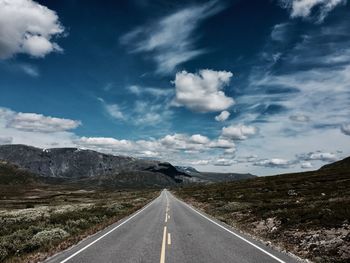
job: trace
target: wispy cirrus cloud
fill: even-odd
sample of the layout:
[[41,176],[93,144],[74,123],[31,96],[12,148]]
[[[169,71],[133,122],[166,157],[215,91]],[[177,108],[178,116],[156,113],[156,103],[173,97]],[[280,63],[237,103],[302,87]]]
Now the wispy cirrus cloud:
[[131,85],[127,87],[128,91],[138,96],[145,94],[151,95],[156,97],[169,96],[173,94],[173,90],[169,89],[165,89],[153,87],[147,87],[136,85]]
[[100,101],[104,109],[107,113],[108,115],[114,119],[119,120],[125,120],[125,118],[126,118],[121,110],[119,105],[117,104],[113,104],[107,103],[104,99],[100,98],[97,98],[98,101]]
[[199,36],[193,35],[202,21],[216,14],[225,7],[217,1],[213,0],[202,4],[193,5],[179,10],[150,24],[141,26],[134,29],[121,37],[120,42],[124,45],[133,53],[142,53],[149,54],[157,65],[157,72],[161,74],[169,74],[180,64],[185,62],[207,52],[205,48],[196,48],[195,43]]
[[347,0],[280,0],[280,5],[290,11],[290,17],[295,18],[300,17],[306,19],[306,18],[315,17],[316,22],[321,23],[325,19],[329,12],[330,12],[337,6],[346,4]]
[[[301,27],[293,22],[282,23],[272,28],[264,46],[259,53],[245,85],[243,94],[235,97],[237,113],[232,119],[232,123],[242,123],[255,126],[259,129],[259,136],[254,136],[237,146],[237,155],[252,154],[266,157],[255,162],[259,168],[256,173],[265,173],[272,167],[281,171],[294,171],[302,166],[306,169],[317,168],[327,162],[337,160],[342,157],[335,152],[350,147],[347,135],[350,110],[350,78],[350,41],[348,30],[350,23],[350,19],[341,15],[346,13],[339,10],[332,22],[310,27]],[[239,162],[234,166],[243,169],[248,164]],[[289,162],[273,163],[271,159],[283,159]],[[314,153],[309,155],[299,153],[301,151]],[[275,54],[279,54],[277,59],[273,59]],[[304,159],[296,158],[302,154]],[[323,153],[316,153],[318,149]]]

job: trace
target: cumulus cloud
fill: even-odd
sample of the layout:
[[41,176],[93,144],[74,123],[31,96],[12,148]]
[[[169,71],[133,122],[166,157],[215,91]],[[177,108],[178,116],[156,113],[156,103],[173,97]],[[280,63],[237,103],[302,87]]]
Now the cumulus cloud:
[[285,159],[277,158],[273,158],[271,159],[265,159],[254,162],[255,167],[256,166],[260,166],[274,168],[289,168],[289,167],[291,164],[291,162]]
[[219,6],[218,1],[210,1],[204,4],[191,6],[177,11],[154,22],[148,25],[138,27],[121,37],[120,42],[126,46],[131,47],[131,51],[135,53],[151,53],[153,59],[157,64],[157,72],[163,74],[172,72],[176,66],[206,52],[204,49],[197,49],[194,47],[194,43],[197,38],[192,36],[202,21],[207,18],[217,13],[224,7],[220,5]]
[[117,149],[121,151],[129,151],[133,149],[133,144],[131,141],[125,140],[118,140],[113,138],[105,137],[82,137],[77,140],[74,142],[81,146],[89,148],[90,147],[104,149]]
[[223,158],[219,158],[217,159],[212,162],[214,166],[230,166],[234,164],[236,162],[232,159]]
[[333,153],[317,151],[318,152],[311,152],[304,154],[297,155],[298,159],[308,161],[317,160],[325,162],[333,162],[339,159],[338,158],[335,153]]
[[309,169],[313,168],[313,165],[309,162],[302,162],[301,164],[301,168],[304,169]]
[[166,147],[169,147],[174,149],[183,150],[197,150],[195,151],[203,150],[207,147],[210,142],[209,138],[206,137],[199,134],[194,134],[196,135],[189,136],[185,134],[178,134],[176,133],[172,135],[166,135],[164,138],[160,139],[160,143]]
[[201,144],[205,144],[209,142],[210,141],[208,137],[198,134],[194,134],[196,135],[192,135],[190,138],[190,141],[194,143]]
[[350,135],[350,123],[345,124],[341,125],[341,132],[346,135]]
[[0,0],[0,59],[7,59],[19,53],[23,53],[35,57],[43,57],[52,52],[57,51],[62,51],[58,44],[53,41],[53,37],[60,35],[64,32],[64,28],[60,23],[57,14],[53,11],[42,5],[32,0]]
[[74,129],[81,125],[81,122],[79,121],[68,119],[45,116],[41,114],[16,112],[10,110],[5,108],[0,108],[0,117],[4,118],[6,122],[6,127],[11,128],[18,130],[31,132],[35,132],[52,133],[66,131]]
[[34,113],[20,113],[22,112],[16,114],[10,119],[8,123],[8,127],[13,128],[20,130],[26,131],[41,132],[56,132],[69,130],[77,128],[81,123],[80,121],[73,120],[61,118],[57,118]]
[[191,161],[190,164],[193,165],[208,165],[210,162],[210,160],[197,160],[195,161]]
[[301,18],[306,18],[310,17],[315,9],[317,13],[317,21],[322,22],[328,14],[331,11],[337,6],[342,4],[346,4],[347,0],[280,0],[281,7],[288,9],[292,18],[303,17]]
[[203,152],[209,152],[214,149],[230,149],[235,147],[234,143],[225,142],[225,144],[217,139],[212,140],[205,136],[198,134],[191,135],[175,133],[176,134],[169,134],[158,139],[140,140],[119,140],[114,138],[96,137],[82,137],[74,141],[78,146],[108,152],[122,154],[132,155],[140,157],[147,157],[156,156],[160,158],[168,156],[174,157],[180,153],[187,153],[187,154]]
[[248,126],[241,124],[237,124],[239,125],[231,125],[222,129],[222,136],[226,138],[229,138],[233,140],[244,140],[251,136],[256,134],[258,131],[258,129],[256,127],[252,126]]
[[184,106],[194,111],[201,112],[212,112],[225,110],[234,104],[233,98],[227,97],[223,91],[224,87],[228,85],[233,74],[231,72],[223,71],[217,71],[206,69],[194,74],[183,71],[177,73],[174,82],[176,95],[175,104],[180,106]]
[[230,115],[231,114],[227,111],[222,111],[220,114],[215,117],[215,120],[221,122],[222,122],[228,119]]

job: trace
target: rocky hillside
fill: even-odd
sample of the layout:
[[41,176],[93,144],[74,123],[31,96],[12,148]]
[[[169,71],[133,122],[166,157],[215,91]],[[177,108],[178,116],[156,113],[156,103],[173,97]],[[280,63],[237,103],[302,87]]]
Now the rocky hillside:
[[330,164],[325,165],[320,168],[321,172],[323,170],[346,170],[350,171],[350,157],[348,157],[344,159]]
[[349,223],[350,215],[350,157],[343,160],[325,166],[318,170],[298,173],[261,177],[248,180],[211,184],[205,187],[198,185],[186,186],[174,189],[175,193],[184,200],[199,208],[214,217],[246,232],[267,243],[291,252],[305,259],[320,263],[331,262],[350,263],[350,227]]
[[193,167],[183,166],[175,166],[178,171],[189,175],[190,177],[185,178],[186,183],[187,182],[196,183],[202,183],[221,182],[225,182],[241,180],[246,179],[254,178],[257,176],[247,173],[248,174],[232,173],[224,173],[204,172],[200,172],[194,168]]
[[131,185],[136,184],[141,186],[146,185],[162,186],[167,185],[172,185],[181,182],[187,175],[180,172],[174,167],[170,163],[148,160],[137,159],[130,157],[109,155],[90,150],[83,150],[75,148],[64,148],[42,149],[24,145],[2,145],[0,148],[0,160],[6,161],[30,172],[44,177],[69,179],[73,181],[77,181],[81,180],[85,182],[89,181],[103,185],[115,184],[120,185]]

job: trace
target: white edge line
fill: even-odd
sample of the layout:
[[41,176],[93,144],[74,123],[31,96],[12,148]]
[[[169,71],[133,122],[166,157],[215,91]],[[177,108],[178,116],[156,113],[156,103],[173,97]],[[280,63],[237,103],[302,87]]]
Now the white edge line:
[[133,215],[115,227],[95,240],[79,250],[67,258],[61,261],[60,262],[60,263],[64,263],[71,259],[82,252],[86,249],[94,244],[112,232],[126,223],[139,214],[155,202],[160,196],[159,196],[151,202]]
[[270,253],[256,245],[243,237],[226,228],[213,220],[204,215],[186,203],[180,200],[179,201],[181,202],[191,209],[192,210],[206,219],[211,222],[223,229],[239,238],[249,244],[266,254],[273,258],[279,262],[282,263],[287,263]]

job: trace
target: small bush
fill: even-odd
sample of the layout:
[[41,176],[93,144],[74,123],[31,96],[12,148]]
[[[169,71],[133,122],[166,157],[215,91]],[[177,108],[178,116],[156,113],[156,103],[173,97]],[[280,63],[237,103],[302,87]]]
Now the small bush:
[[55,241],[64,239],[65,238],[69,236],[69,234],[64,230],[60,228],[53,228],[55,229],[48,230],[44,230],[35,234],[31,240],[31,242],[35,245],[33,246],[38,245],[38,246],[46,244],[50,244]]

